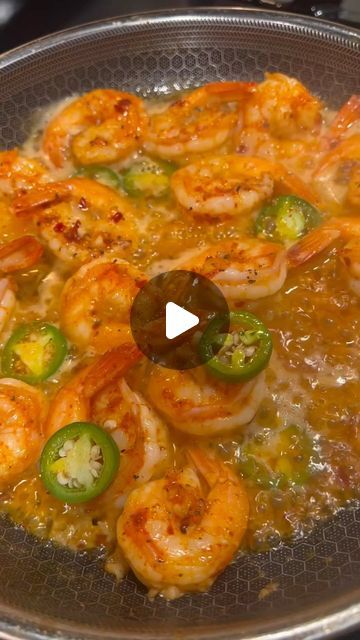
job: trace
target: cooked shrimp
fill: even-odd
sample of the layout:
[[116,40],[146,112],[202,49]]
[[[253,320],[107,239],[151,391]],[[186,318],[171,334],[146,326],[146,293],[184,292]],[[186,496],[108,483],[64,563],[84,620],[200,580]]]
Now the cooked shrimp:
[[260,298],[275,294],[282,286],[287,276],[287,268],[286,253],[283,246],[272,242],[244,236],[236,240],[225,240],[200,251],[198,255],[182,266],[182,268],[198,273],[210,279],[221,289],[229,303],[240,302],[244,300]]
[[348,278],[349,285],[353,292],[360,296],[360,219],[348,217],[332,217],[321,226],[315,229],[308,234],[288,250],[288,261],[290,266],[297,267],[328,248],[334,241],[341,239],[347,241],[338,250],[338,255],[345,268]]
[[202,368],[184,371],[168,370],[158,366],[153,366],[147,380],[145,393],[154,406],[168,421],[175,428],[186,433],[203,436],[223,435],[234,430],[251,421],[255,415],[265,395],[265,386],[263,373],[247,383],[228,384],[215,379]]
[[171,184],[175,195],[180,205],[195,216],[222,219],[251,212],[268,200],[275,194],[282,193],[293,193],[310,201],[317,203],[318,199],[308,186],[293,174],[287,171],[281,164],[254,157],[243,157],[234,154],[204,159],[189,165],[175,172],[172,177]]
[[33,236],[27,235],[15,239],[0,246],[0,272],[5,274],[28,269],[38,263],[43,254],[44,249],[40,242]]
[[102,353],[123,343],[131,340],[130,319],[130,311],[133,300],[140,289],[146,282],[146,277],[133,266],[124,260],[114,258],[102,257],[94,260],[83,266],[67,281],[62,294],[60,306],[60,320],[62,329],[69,339],[82,349],[90,347],[97,353]]
[[132,488],[164,472],[172,459],[172,451],[166,427],[151,407],[140,394],[132,390],[123,377],[142,356],[134,344],[125,343],[120,347],[108,352],[93,364],[85,368],[58,392],[51,404],[46,425],[47,434],[50,435],[67,424],[78,421],[87,421],[94,422],[109,432],[117,443],[121,452],[121,461],[118,474],[107,493],[101,496],[101,504],[108,500],[116,501],[117,506],[122,506],[124,498]]
[[163,479],[150,482],[132,492],[118,521],[117,530],[118,542],[136,576],[150,588],[150,595],[154,596],[159,593],[169,599],[177,598],[187,592],[206,591],[219,574],[233,558],[239,547],[247,527],[249,508],[247,493],[242,482],[226,464],[208,457],[200,450],[191,449],[188,454],[192,465],[169,471]]
[[255,127],[248,127],[240,130],[236,138],[236,150],[238,154],[246,156],[256,156],[271,161],[283,163],[288,168],[303,180],[305,175],[314,170],[320,149],[321,142],[319,138],[311,136],[294,139],[279,139],[272,136],[268,131],[259,129]]
[[[34,236],[23,236],[0,246],[0,273],[4,274],[9,274],[18,271],[28,269],[37,263],[40,259],[43,252],[43,248],[40,242]],[[4,277],[0,279],[0,333],[3,331],[14,312],[16,304],[16,298],[15,294],[16,288],[13,282],[8,278]]]
[[[172,461],[173,453],[166,426],[162,420],[155,412],[150,403],[147,403],[142,395],[132,390],[124,378],[119,378],[96,395],[92,402],[91,413],[92,421],[104,427],[115,439],[121,452],[121,462],[119,474],[115,480],[107,497],[116,501],[116,506],[122,506],[125,496],[135,487],[163,474]],[[101,504],[104,504],[104,496],[100,497]]]
[[360,133],[345,139],[322,158],[314,174],[314,180],[318,190],[330,209],[335,213],[341,213],[344,207],[349,211],[355,213],[360,213]]
[[251,94],[244,107],[244,128],[252,127],[269,132],[272,137],[281,139],[285,138],[294,139],[305,134],[315,134],[319,132],[322,121],[321,111],[323,106],[320,100],[310,94],[306,88],[297,80],[279,73],[267,73],[263,82],[257,85],[256,90]]
[[45,397],[41,391],[23,382],[14,379],[2,378],[0,384],[0,485],[2,489],[15,480],[33,463],[37,461],[43,440],[43,423],[45,418],[47,406]]
[[16,303],[16,298],[14,290],[14,286],[11,281],[7,278],[0,278],[0,333],[3,331],[11,317],[15,309]]
[[139,147],[146,123],[146,116],[142,100],[133,95],[112,89],[100,89],[90,92],[71,102],[52,119],[46,129],[43,140],[43,149],[56,167],[62,167],[66,161],[72,157],[76,163],[83,165],[113,163],[127,156]]
[[134,365],[140,360],[141,354],[134,344],[125,343],[120,346],[104,354],[93,363],[85,367],[79,372],[64,386],[56,394],[50,406],[46,424],[46,433],[50,436],[67,424],[78,421],[87,421],[91,412],[91,400],[95,395],[118,377],[122,376]]
[[132,206],[129,199],[110,188],[94,180],[83,178],[75,178],[59,182],[49,183],[15,199],[14,210],[17,214],[33,214],[38,229],[51,250],[60,258],[72,264],[83,263],[108,251],[123,252],[132,245],[136,237]]
[[13,150],[0,152],[0,193],[13,196],[16,192],[25,192],[40,184],[45,183],[49,180],[46,167],[38,159],[21,156],[18,150]]
[[173,103],[163,111],[152,116],[145,139],[144,146],[147,151],[166,159],[176,158],[189,154],[207,152],[220,146],[228,139],[241,119],[241,112],[244,102],[254,89],[254,83],[236,82],[220,82],[205,85]]
[[327,132],[325,138],[325,148],[332,147],[351,131],[353,134],[353,128],[355,125],[360,123],[360,95],[353,95],[342,107],[336,115]]
[[360,237],[356,237],[349,241],[342,249],[340,253],[340,258],[344,265],[347,272],[349,285],[351,289],[356,295],[360,297]]

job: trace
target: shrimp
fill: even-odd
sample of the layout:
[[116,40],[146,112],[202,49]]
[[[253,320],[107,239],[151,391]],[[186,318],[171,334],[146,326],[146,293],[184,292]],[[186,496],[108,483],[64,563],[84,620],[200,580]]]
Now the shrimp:
[[318,191],[329,207],[334,213],[340,214],[345,206],[350,213],[360,213],[360,134],[356,134],[343,140],[333,149],[328,152],[321,160],[314,174],[314,180]]
[[360,296],[360,219],[349,217],[334,217],[325,222],[322,226],[315,229],[305,236],[288,250],[288,261],[290,266],[297,267],[328,248],[332,243],[339,239],[346,241],[338,250],[338,256],[345,269],[347,276],[350,289],[357,295]]
[[132,488],[163,473],[172,460],[172,451],[166,427],[162,421],[141,394],[132,390],[123,376],[139,361],[141,355],[136,346],[125,342],[123,345],[103,355],[99,360],[80,371],[69,383],[60,389],[51,404],[46,424],[46,431],[49,436],[68,423],[88,421],[94,422],[110,433],[121,450],[121,460],[118,474],[108,491],[100,497],[102,505],[109,500],[121,508],[125,497]]
[[45,130],[42,147],[44,151],[56,167],[63,167],[66,161],[73,158],[77,164],[84,165],[113,163],[128,156],[139,147],[146,125],[147,119],[142,100],[134,95],[111,89],[99,89],[90,92],[71,102],[52,119]]
[[0,246],[0,272],[7,274],[18,271],[28,269],[37,264],[42,256],[44,249],[40,242],[33,236],[26,235],[6,243]]
[[179,204],[196,217],[223,219],[248,213],[259,207],[275,194],[284,193],[294,193],[299,196],[317,204],[318,199],[311,189],[293,174],[287,171],[281,164],[254,157],[241,157],[235,154],[204,159],[180,169],[173,174],[171,182],[172,189]]
[[338,112],[330,126],[326,134],[323,147],[329,149],[335,145],[350,132],[353,133],[352,129],[356,124],[360,123],[360,95],[352,95],[349,99]]
[[244,128],[255,128],[269,133],[273,138],[282,139],[294,139],[305,134],[315,135],[319,133],[322,122],[322,117],[321,113],[323,106],[321,101],[310,94],[306,88],[297,80],[280,73],[267,73],[263,82],[257,85],[256,89],[249,97],[245,104],[244,111]]
[[226,434],[250,422],[254,417],[265,395],[265,388],[264,375],[261,374],[247,383],[228,384],[215,379],[202,368],[184,371],[168,370],[158,366],[153,366],[147,379],[145,395],[150,399],[153,405],[167,420],[173,427],[188,434],[204,436],[213,436]]
[[272,242],[244,236],[236,240],[225,240],[202,250],[185,264],[181,268],[198,273],[212,280],[222,291],[228,302],[235,304],[244,300],[252,300],[272,295],[280,289],[285,281],[287,273],[287,266],[286,253],[283,246]]
[[[35,237],[31,236],[23,236],[0,246],[0,273],[6,275],[15,272],[28,269],[38,263],[43,253],[43,247]],[[14,311],[16,306],[16,287],[14,283],[10,278],[2,277],[0,280],[0,333],[4,330]]]
[[189,154],[208,152],[222,145],[231,135],[239,121],[243,104],[254,89],[255,83],[235,82],[219,82],[208,84],[194,91],[173,103],[160,113],[152,115],[144,143],[144,147],[148,153],[167,159],[173,159]]
[[347,272],[349,287],[360,298],[360,237],[355,237],[348,242],[342,249],[340,253],[340,258]]
[[189,592],[206,591],[235,555],[247,528],[249,509],[248,497],[243,483],[227,465],[215,459],[209,458],[202,450],[190,449],[188,453],[191,465],[169,471],[163,479],[152,481],[135,490],[130,494],[117,525],[118,543],[136,576],[149,587],[151,597],[159,593],[170,600]]
[[[5,275],[18,271],[28,269],[37,263],[41,257],[43,252],[43,247],[34,236],[23,236],[0,246],[0,273]],[[16,306],[16,287],[10,278],[2,277],[0,280],[0,333],[4,330],[14,311]]]
[[136,234],[133,209],[129,199],[110,188],[96,181],[85,178],[75,178],[53,183],[34,189],[30,192],[15,198],[13,205],[14,210],[17,215],[33,214],[37,226],[41,235],[53,253],[63,260],[72,264],[80,264],[102,255],[106,251],[123,252],[134,244]]
[[41,184],[48,182],[49,178],[46,167],[38,159],[21,156],[18,149],[0,152],[0,193],[5,195],[12,196],[19,192],[25,192]]
[[44,394],[38,389],[18,380],[3,377],[0,381],[0,427],[1,431],[0,442],[0,488],[4,488],[22,474],[31,464],[36,462],[43,442],[43,424],[46,416],[47,404]]
[[[111,489],[111,502],[115,498],[116,506],[123,506],[125,496],[135,487],[163,474],[172,461],[173,452],[167,429],[162,419],[156,414],[151,404],[146,402],[143,396],[131,388],[124,378],[120,378],[97,394],[92,403],[91,419],[96,423],[103,426],[114,438],[121,452],[121,464],[119,473]],[[104,504],[104,496],[101,496],[101,504]]]
[[236,152],[241,155],[259,157],[270,161],[282,163],[300,178],[304,179],[304,175],[315,168],[316,159],[320,151],[321,143],[320,138],[311,136],[294,139],[276,139],[269,132],[252,127],[241,129],[236,139]]
[[5,328],[7,324],[14,312],[16,305],[15,287],[11,281],[7,278],[0,278],[0,334]]
[[67,281],[62,294],[60,306],[60,320],[62,329],[69,339],[82,349],[90,347],[97,353],[102,353],[127,341],[131,340],[130,319],[130,312],[132,303],[137,293],[147,280],[143,274],[124,260],[114,258],[103,257],[94,260],[84,265]]
[[68,423],[79,421],[87,421],[91,412],[91,399],[102,389],[119,377],[124,375],[129,369],[139,361],[141,354],[134,344],[124,343],[122,345],[104,354],[93,363],[83,368],[64,386],[60,388],[50,405],[46,423],[46,432],[49,437]]

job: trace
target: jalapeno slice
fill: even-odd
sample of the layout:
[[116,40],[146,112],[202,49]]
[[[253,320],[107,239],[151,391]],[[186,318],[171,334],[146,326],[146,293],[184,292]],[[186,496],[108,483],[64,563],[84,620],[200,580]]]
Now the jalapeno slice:
[[322,221],[322,216],[320,212],[308,202],[296,196],[290,195],[277,197],[268,205],[261,210],[255,222],[255,231],[256,235],[280,242],[294,241],[304,235],[311,229],[319,225]]
[[[259,374],[268,364],[272,351],[272,340],[270,332],[260,319],[250,312],[239,311],[230,313],[230,331],[225,336],[222,332],[226,322],[226,318],[222,316],[213,318],[205,330],[199,344],[201,355],[211,373],[223,380],[232,383],[247,381]],[[219,344],[223,345],[214,356],[214,346]]]
[[46,380],[56,372],[64,361],[68,351],[66,338],[54,325],[39,321],[20,326],[14,332],[5,345],[2,356],[2,371],[4,375],[15,378],[31,384],[35,384]]
[[48,491],[54,496],[63,502],[71,504],[76,504],[90,501],[104,492],[111,483],[118,469],[120,456],[119,450],[113,438],[105,431],[95,424],[83,422],[77,422],[66,426],[55,433],[48,441],[43,450],[40,461],[40,468],[41,478]]
[[301,485],[305,484],[311,474],[311,467],[316,458],[316,453],[312,439],[306,430],[296,425],[290,425],[283,430],[279,435],[279,455],[275,467],[276,471],[280,474],[279,487],[290,485]]
[[294,425],[288,425],[280,433],[272,432],[271,428],[265,430],[266,434],[263,438],[259,432],[257,438],[249,441],[240,448],[241,453],[237,463],[238,470],[251,484],[260,486],[267,489],[272,488],[284,490],[291,486],[300,486],[305,484],[316,471],[316,465],[318,458],[314,441],[309,432],[305,428]]
[[78,169],[74,176],[75,177],[84,177],[88,178],[93,179],[115,190],[119,189],[121,186],[121,182],[119,174],[113,170],[108,167],[100,165],[91,165],[93,166],[82,167]]
[[162,197],[168,192],[170,183],[169,178],[171,174],[176,169],[175,165],[164,161],[160,162],[156,162],[149,160],[144,160],[135,164],[123,173],[123,187],[129,195],[134,197],[143,196],[158,198]]

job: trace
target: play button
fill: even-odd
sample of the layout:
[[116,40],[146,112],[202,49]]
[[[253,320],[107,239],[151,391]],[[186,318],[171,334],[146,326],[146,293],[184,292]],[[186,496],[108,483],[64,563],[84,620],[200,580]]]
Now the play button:
[[172,302],[168,302],[166,305],[166,338],[171,340],[179,336],[189,330],[198,325],[200,321],[199,317],[176,304]]
[[[205,363],[199,349],[199,342],[209,322],[217,315],[228,318],[229,314],[228,306],[222,292],[208,279],[193,272],[181,270],[174,270],[157,275],[144,285],[138,293],[133,303],[130,316],[131,328],[134,340],[143,354],[153,362],[168,368],[181,370],[195,367]],[[220,339],[216,346],[215,352],[223,346]],[[225,321],[224,328],[224,341],[227,329]]]

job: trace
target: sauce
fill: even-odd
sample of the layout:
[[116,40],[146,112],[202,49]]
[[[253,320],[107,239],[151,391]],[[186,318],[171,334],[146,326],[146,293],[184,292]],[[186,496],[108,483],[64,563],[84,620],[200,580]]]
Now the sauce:
[[[349,288],[344,268],[338,259],[336,244],[322,254],[290,272],[282,289],[274,295],[240,304],[257,315],[271,331],[274,343],[273,355],[266,373],[266,395],[254,419],[230,435],[208,439],[185,435],[169,427],[174,449],[175,465],[181,466],[186,448],[195,442],[218,455],[244,479],[250,500],[250,521],[243,548],[256,551],[278,546],[283,538],[306,536],[319,521],[360,498],[360,373],[359,369],[360,327],[359,299]],[[109,555],[116,549],[116,521],[121,509],[110,501],[78,505],[64,505],[47,493],[40,479],[37,464],[29,468],[17,484],[5,490],[1,497],[1,509],[35,535],[81,550],[102,546]],[[133,199],[139,233],[139,241],[136,251],[128,257],[137,267],[151,275],[177,266],[200,248],[221,240],[236,238],[243,233],[251,233],[258,209],[249,216],[214,223],[196,221],[188,212],[180,211],[172,194],[168,193],[159,200],[139,196]],[[17,324],[44,318],[59,325],[59,298],[65,282],[74,270],[46,251],[41,263],[27,272],[15,275],[18,301],[16,311],[0,338],[1,348]],[[61,370],[42,387],[50,400],[58,388],[71,378],[72,372],[89,361],[89,353],[80,351],[72,344],[68,358]],[[0,238],[3,243],[25,231],[37,233],[29,217],[24,224],[8,214],[7,199],[0,200]],[[26,155],[41,156],[39,126],[24,147]],[[135,390],[144,391],[143,363],[127,376]],[[114,164],[113,168],[120,172],[145,156],[137,151],[124,161]],[[307,181],[317,160],[314,156],[303,165],[303,179]],[[57,180],[73,174],[74,167],[68,164],[53,174]],[[149,111],[160,111],[167,105],[150,102]],[[324,123],[329,122],[333,114],[325,112]],[[295,163],[285,158],[284,163],[292,169]],[[229,152],[226,143],[218,153]],[[184,157],[180,164],[187,164],[190,158]]]

